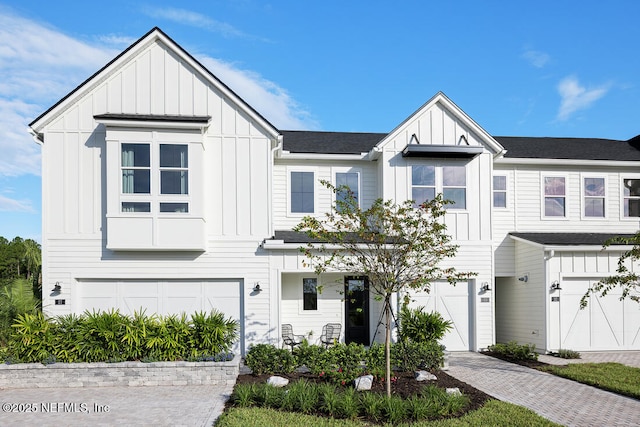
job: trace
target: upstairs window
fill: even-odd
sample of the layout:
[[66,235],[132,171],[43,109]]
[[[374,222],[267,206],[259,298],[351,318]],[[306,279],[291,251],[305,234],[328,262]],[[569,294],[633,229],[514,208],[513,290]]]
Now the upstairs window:
[[317,278],[303,278],[303,310],[317,310],[317,298],[318,294],[317,289]]
[[290,209],[292,213],[314,213],[314,172],[291,172],[290,177]]
[[623,193],[624,213],[624,217],[640,217],[640,179],[623,179]]
[[442,191],[444,199],[454,203],[447,205],[447,209],[466,209],[466,168],[463,166],[446,166],[442,168],[443,180],[443,191]]
[[[347,200],[350,194],[354,199],[357,205],[359,203],[359,173],[355,172],[338,172],[336,175],[336,202],[343,202]],[[340,210],[340,204],[337,203],[338,210]]]
[[184,213],[189,212],[189,204],[187,199],[189,174],[188,169],[188,146],[184,144],[164,144],[154,145],[146,143],[121,143],[121,169],[122,193],[121,208],[122,212],[173,212]]
[[414,201],[414,207],[418,207],[423,203],[434,199],[436,193],[435,166],[423,165],[414,165],[412,168],[412,194],[411,196]]
[[566,217],[566,196],[565,177],[544,177],[544,216],[549,217]]
[[507,177],[503,175],[494,175],[493,178],[493,207],[498,208],[507,208],[507,199],[506,201],[507,193]]
[[584,217],[597,217],[601,218],[605,216],[605,178],[593,177],[585,177],[583,180],[583,211]]

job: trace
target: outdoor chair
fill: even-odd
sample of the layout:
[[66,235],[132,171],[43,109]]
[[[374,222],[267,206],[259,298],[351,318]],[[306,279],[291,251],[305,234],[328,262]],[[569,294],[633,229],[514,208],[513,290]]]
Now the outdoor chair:
[[322,333],[320,339],[321,343],[327,348],[331,345],[333,345],[339,340],[341,332],[341,323],[328,323],[323,326]]
[[304,335],[296,335],[293,333],[293,329],[291,324],[282,324],[282,331],[283,345],[287,345],[291,347],[292,353],[295,346],[301,344],[304,338]]

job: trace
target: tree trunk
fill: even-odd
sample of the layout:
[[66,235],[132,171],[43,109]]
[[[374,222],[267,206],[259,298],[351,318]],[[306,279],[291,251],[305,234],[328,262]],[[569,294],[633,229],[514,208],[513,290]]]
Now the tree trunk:
[[388,295],[386,296],[384,309],[385,311],[386,324],[385,345],[385,351],[386,373],[386,388],[387,396],[391,398],[391,356],[390,352],[391,336],[391,317],[390,296]]

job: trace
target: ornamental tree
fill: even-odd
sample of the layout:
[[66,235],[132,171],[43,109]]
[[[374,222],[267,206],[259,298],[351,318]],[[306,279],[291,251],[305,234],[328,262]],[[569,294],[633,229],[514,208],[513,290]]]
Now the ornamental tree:
[[385,326],[386,377],[387,395],[391,394],[390,344],[391,340],[392,297],[395,293],[421,290],[429,292],[432,283],[437,280],[446,280],[452,284],[465,280],[475,274],[458,272],[452,267],[445,268],[440,265],[444,259],[455,256],[458,246],[452,243],[443,220],[446,203],[440,194],[418,206],[411,200],[400,203],[388,200],[377,199],[366,209],[360,207],[358,201],[347,186],[336,187],[326,181],[320,181],[336,195],[331,211],[321,218],[306,216],[293,230],[307,234],[312,242],[300,248],[318,275],[325,272],[343,272],[368,276],[370,294],[383,303]]
[[624,252],[618,260],[617,274],[606,278],[592,285],[582,297],[580,303],[580,308],[585,308],[588,304],[588,297],[592,294],[598,294],[603,297],[616,288],[620,288],[622,292],[620,300],[628,298],[640,304],[640,277],[637,272],[633,271],[633,266],[640,258],[640,230],[634,236],[630,237],[619,236],[608,240],[604,244],[603,249],[615,244],[626,245],[632,245],[631,249]]

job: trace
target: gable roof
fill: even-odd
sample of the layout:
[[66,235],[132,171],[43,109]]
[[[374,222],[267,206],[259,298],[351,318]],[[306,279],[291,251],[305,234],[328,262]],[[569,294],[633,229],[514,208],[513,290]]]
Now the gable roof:
[[640,137],[636,137],[627,141],[592,138],[512,137],[495,136],[495,138],[507,151],[504,158],[555,159],[598,160],[631,161],[640,161]]
[[340,132],[298,131],[282,131],[283,139],[283,150],[294,153],[335,154],[359,154],[368,152],[381,140],[388,134],[382,133],[362,133]]
[[256,110],[239,96],[228,86],[158,27],[154,27],[148,32],[118,55],[108,63],[31,122],[29,126],[37,133],[51,120],[67,108],[87,91],[91,89],[92,85],[113,71],[117,69],[131,57],[135,56],[137,52],[153,42],[160,41],[189,64],[208,81],[246,111],[252,117],[274,136],[280,135],[278,129],[273,125]]

